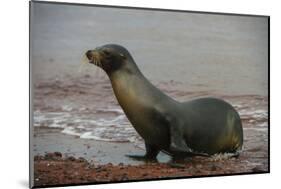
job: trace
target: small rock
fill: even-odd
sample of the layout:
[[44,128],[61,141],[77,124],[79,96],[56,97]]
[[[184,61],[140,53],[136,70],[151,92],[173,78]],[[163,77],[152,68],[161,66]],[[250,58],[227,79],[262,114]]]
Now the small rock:
[[62,153],[58,152],[54,152],[54,155],[57,157],[62,158]]
[[211,171],[216,171],[217,169],[218,168],[214,165],[211,166]]
[[143,173],[142,176],[148,176],[148,173]]
[[45,159],[44,158],[44,157],[40,155],[36,155],[35,157],[34,155],[34,161],[37,161]]
[[264,172],[264,168],[263,170],[262,167],[257,166],[253,168],[252,171],[255,172]]
[[98,172],[106,171],[106,168],[105,168],[101,166],[97,166],[99,167],[95,168],[95,171]]
[[129,179],[127,173],[125,173],[121,176],[121,180],[124,181]]
[[114,165],[112,163],[108,163],[107,165],[108,167],[112,167]]
[[62,158],[62,154],[59,152],[55,152],[53,153],[46,153],[45,155],[45,159],[50,160],[57,160]]
[[67,157],[67,160],[71,161],[75,161],[76,160],[75,157],[71,156]]
[[87,162],[87,160],[85,158],[81,157],[79,157],[78,160],[80,162]]
[[95,165],[93,164],[91,164],[89,165],[88,166],[89,169],[94,169],[95,167]]

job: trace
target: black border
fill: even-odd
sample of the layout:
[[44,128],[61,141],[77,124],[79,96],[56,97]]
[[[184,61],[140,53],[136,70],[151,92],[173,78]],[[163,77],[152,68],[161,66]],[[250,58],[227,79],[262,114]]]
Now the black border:
[[31,3],[33,2],[29,1],[29,36],[29,48],[28,46],[29,54],[29,134],[28,132],[29,140],[29,188],[33,188],[32,184],[35,182],[32,180],[34,176],[34,173],[33,176],[32,177],[32,173],[35,171],[30,168],[34,166],[30,164],[33,163],[34,165],[33,157],[31,157],[31,153],[32,153],[33,146],[31,147],[32,142],[31,141],[31,128],[34,126],[30,124],[33,124],[31,116],[32,115],[31,112],[32,111],[31,106],[32,97],[31,96],[31,74],[32,76],[31,71]]
[[[159,181],[177,179],[202,178],[217,177],[228,176],[251,175],[263,174],[270,173],[270,113],[270,55],[270,16],[266,15],[243,14],[235,13],[214,12],[194,11],[186,10],[166,9],[158,8],[138,7],[134,7],[111,5],[94,4],[78,3],[58,2],[54,1],[50,1],[31,0],[29,3],[29,188],[46,188],[68,186],[75,186],[94,185],[103,184],[126,183],[136,182],[153,181]],[[31,117],[31,92],[32,94],[31,87],[32,76],[31,71],[31,3],[52,4],[63,5],[92,7],[111,8],[128,9],[150,11],[175,12],[182,13],[208,14],[217,15],[239,16],[254,17],[268,17],[268,170],[259,172],[245,172],[229,174],[202,175],[197,176],[175,177],[160,178],[152,179],[134,180],[122,181],[100,182],[79,183],[67,184],[60,184],[36,186],[32,186],[33,181],[31,181],[31,166],[31,162],[34,162],[31,158],[31,126],[31,122],[32,124]]]
[[270,61],[270,18],[268,15],[268,173],[270,173],[270,164],[271,166],[270,161],[270,127],[271,129],[270,122],[270,68],[271,70]]

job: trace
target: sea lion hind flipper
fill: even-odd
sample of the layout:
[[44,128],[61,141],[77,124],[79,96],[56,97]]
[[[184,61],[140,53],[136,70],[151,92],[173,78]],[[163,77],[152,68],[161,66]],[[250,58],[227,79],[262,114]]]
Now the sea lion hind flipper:
[[176,120],[171,118],[170,116],[165,116],[168,118],[166,119],[169,123],[170,139],[170,151],[177,155],[177,156],[184,157],[200,156],[209,157],[210,155],[206,153],[200,152],[196,152],[194,151],[187,145],[183,135],[183,132],[181,132],[181,129],[179,124],[175,124],[176,122]]
[[157,158],[156,157],[154,158],[147,157],[146,155],[139,155],[129,154],[125,154],[125,156],[138,161],[151,162],[157,162]]

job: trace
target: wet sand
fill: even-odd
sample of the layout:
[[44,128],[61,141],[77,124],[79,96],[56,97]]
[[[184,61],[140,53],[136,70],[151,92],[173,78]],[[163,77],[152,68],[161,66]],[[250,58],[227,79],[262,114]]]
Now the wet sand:
[[210,157],[195,157],[180,163],[182,167],[174,167],[168,164],[169,156],[161,153],[157,157],[160,162],[156,163],[152,163],[139,161],[135,161],[125,156],[125,154],[135,153],[139,154],[143,154],[144,150],[136,147],[130,143],[105,142],[80,138],[63,134],[54,129],[42,127],[35,129],[34,141],[34,150],[37,154],[34,158],[34,182],[35,186],[45,186],[84,183],[98,183],[117,182],[139,180],[148,180],[168,178],[174,178],[217,175],[227,175],[249,173],[264,173],[268,172],[268,154],[266,141],[260,141],[258,137],[252,141],[253,133],[247,130],[245,132],[245,140],[244,149],[238,158],[230,158],[222,155],[218,155]]
[[77,158],[82,157],[91,163],[100,164],[114,163],[115,165],[120,163],[129,164],[134,164],[136,165],[142,163],[125,157],[125,154],[136,153],[144,153],[144,150],[137,147],[133,144],[128,142],[106,142],[94,140],[85,139],[81,139],[78,137],[64,134],[60,132],[63,129],[56,129],[46,127],[42,128],[36,128],[34,138],[34,153],[38,155],[38,154],[43,155],[50,152],[61,152],[63,155],[63,157],[68,157],[73,156]]

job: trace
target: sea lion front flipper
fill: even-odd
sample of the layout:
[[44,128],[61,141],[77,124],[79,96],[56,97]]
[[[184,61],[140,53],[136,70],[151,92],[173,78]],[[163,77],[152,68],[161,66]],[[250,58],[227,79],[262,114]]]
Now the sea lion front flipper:
[[191,153],[192,151],[186,144],[185,139],[184,141],[183,136],[178,127],[173,125],[170,125],[170,150],[175,152],[182,153]]
[[156,161],[157,163],[157,158],[156,158],[158,154],[160,151],[160,150],[151,145],[147,143],[145,143],[146,153],[145,155],[134,155],[126,154],[127,157],[137,160],[142,161]]
[[186,143],[183,136],[183,132],[180,125],[179,126],[178,121],[175,116],[165,113],[161,113],[161,111],[157,111],[160,112],[156,115],[161,118],[161,124],[167,127],[169,131],[170,135],[170,139],[169,150],[174,153],[180,155],[188,154],[192,152],[192,149],[189,148]]

